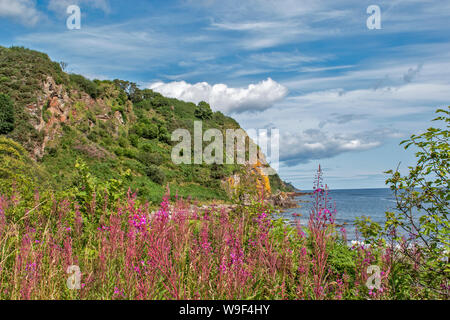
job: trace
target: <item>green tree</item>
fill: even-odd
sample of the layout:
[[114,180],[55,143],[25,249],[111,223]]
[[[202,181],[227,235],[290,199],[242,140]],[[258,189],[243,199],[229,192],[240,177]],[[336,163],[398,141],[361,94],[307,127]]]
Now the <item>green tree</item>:
[[213,114],[213,113],[209,104],[203,101],[201,101],[197,106],[194,113],[196,117],[201,119],[204,120],[211,119]]
[[167,126],[162,125],[160,126],[159,127],[159,132],[158,136],[159,140],[165,143],[170,143],[171,137],[171,136],[168,131],[166,127]]
[[150,139],[154,139],[158,137],[159,132],[158,127],[156,124],[150,123],[151,124],[147,124],[144,128],[143,135],[144,138]]
[[73,85],[74,85],[88,94],[94,99],[98,97],[99,92],[97,84],[93,81],[91,81],[87,79],[81,75],[75,74],[70,74],[69,77],[72,84]]
[[148,121],[150,120],[145,119],[134,126],[132,130],[132,134],[136,134],[138,136],[148,139],[154,139],[158,137],[159,131],[158,126],[155,124]]
[[[387,171],[391,176],[386,182],[394,192],[396,199],[396,211],[386,213],[386,232],[392,231],[398,228],[406,232],[409,244],[402,246],[402,253],[411,260],[413,264],[420,267],[417,276],[417,285],[448,295],[448,290],[442,290],[442,284],[448,285],[450,273],[449,255],[450,249],[450,225],[448,216],[450,199],[449,166],[450,151],[449,142],[449,110],[438,109],[437,113],[442,114],[432,121],[442,121],[442,128],[429,128],[425,133],[418,135],[412,135],[409,140],[400,142],[407,149],[413,145],[418,150],[415,154],[417,161],[415,165],[409,167],[409,173],[403,176],[397,171]],[[413,255],[409,249],[412,244],[415,250]],[[396,240],[401,240],[398,236]]]
[[14,129],[14,108],[13,103],[10,98],[10,97],[4,94],[0,94],[0,134],[6,134],[10,132]]
[[169,101],[168,103],[167,99],[160,95],[156,95],[151,101],[152,101],[152,105],[156,108],[161,108],[167,106],[169,106]]

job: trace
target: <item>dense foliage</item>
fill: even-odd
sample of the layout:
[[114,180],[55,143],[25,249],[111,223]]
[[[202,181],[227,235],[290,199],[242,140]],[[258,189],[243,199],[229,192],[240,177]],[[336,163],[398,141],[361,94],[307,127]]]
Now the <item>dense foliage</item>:
[[203,101],[202,101],[200,102],[199,102],[195,110],[195,116],[200,119],[203,120],[211,119],[213,114],[213,113],[209,104]]
[[[239,129],[239,123],[219,112],[213,112],[206,102],[195,104],[167,98],[149,89],[140,90],[135,83],[121,80],[89,80],[80,75],[64,73],[65,64],[52,62],[47,55],[26,49],[0,47],[0,210],[0,299],[346,299],[449,299],[449,236],[448,207],[449,199],[448,164],[449,156],[448,133],[449,111],[440,110],[443,128],[434,128],[403,143],[417,149],[417,164],[403,177],[397,170],[388,181],[397,197],[397,212],[387,212],[385,229],[365,218],[356,223],[365,242],[347,243],[346,230],[335,224],[336,210],[322,181],[320,167],[312,196],[313,207],[307,221],[301,220],[294,226],[279,218],[276,211],[262,199],[245,204],[240,198],[244,194],[259,194],[258,184],[249,178],[249,171],[238,165],[174,165],[170,158],[172,147],[169,133],[178,128],[187,128],[192,134],[194,120],[202,120],[203,129]],[[233,207],[221,206],[220,200],[230,200],[220,183],[240,172],[250,185],[240,184]],[[79,291],[67,287],[68,271],[73,264],[80,268],[81,281]],[[276,174],[265,181],[274,190],[290,189]],[[192,199],[220,201],[205,207]],[[378,270],[375,287],[372,283],[374,268]],[[423,214],[413,217],[414,208]]]
[[[72,169],[78,160],[84,161],[96,178],[106,180],[120,178],[124,172],[131,171],[124,181],[124,188],[136,189],[139,198],[150,200],[155,207],[164,194],[167,182],[174,195],[190,196],[200,200],[229,199],[220,181],[243,170],[242,166],[236,165],[214,166],[205,164],[175,166],[170,159],[172,149],[171,132],[179,128],[186,128],[193,134],[193,120],[203,120],[203,130],[214,128],[222,130],[239,128],[239,123],[219,112],[213,112],[207,103],[201,101],[198,105],[164,97],[148,89],[139,89],[135,83],[118,79],[111,81],[90,80],[80,75],[65,73],[61,67],[68,64],[52,62],[46,54],[18,47],[6,48],[0,47],[0,92],[9,95],[14,105],[15,126],[11,132],[10,118],[3,120],[3,112],[0,121],[1,133],[8,133],[8,137],[21,144],[40,163],[40,167],[48,173],[54,189],[63,190],[73,184],[74,174]],[[286,186],[277,175],[270,178],[274,190],[292,190],[291,186]],[[45,143],[44,151],[35,153]]]
[[[442,278],[450,279],[450,266],[449,262],[450,250],[450,222],[449,218],[450,204],[450,182],[449,178],[450,148],[449,143],[450,133],[449,129],[450,117],[450,108],[446,110],[440,109],[436,111],[440,116],[432,121],[442,121],[442,127],[431,127],[425,133],[418,135],[412,135],[410,139],[402,142],[407,149],[413,146],[418,150],[415,154],[417,161],[415,165],[410,167],[408,175],[402,176],[399,171],[388,171],[392,176],[387,180],[397,199],[396,207],[397,211],[387,213],[386,231],[394,234],[397,241],[404,234],[405,245],[417,247],[414,255],[404,254],[416,267],[417,276],[415,281],[429,290],[447,291],[449,287],[436,288],[436,284],[442,281]],[[402,233],[397,233],[395,229],[401,229]],[[415,215],[416,210],[420,215]]]
[[[292,226],[276,216],[272,208],[261,202],[229,209],[214,206],[202,209],[179,197],[171,204],[165,196],[158,210],[151,212],[147,203],[142,203],[130,191],[126,196],[120,190],[121,181],[100,182],[94,178],[83,163],[77,165],[77,184],[63,193],[35,192],[31,199],[16,191],[9,196],[0,196],[0,298],[5,299],[396,299],[445,298],[445,293],[431,292],[418,285],[407,286],[412,267],[408,262],[398,258],[398,250],[388,245],[374,247],[356,243],[350,246],[346,243],[345,230],[337,228],[334,218],[337,212],[331,204],[327,187],[323,185],[319,170],[312,197],[313,205],[306,227],[298,221],[297,226]],[[374,265],[379,268],[379,287],[371,286],[371,269]],[[71,272],[79,269],[80,282],[69,277]]]
[[11,100],[7,95],[1,94],[0,95],[0,134],[6,134],[10,132],[14,129],[14,109],[13,104]]
[[[384,228],[368,219],[357,221],[358,227],[366,242],[375,245],[390,243],[390,247],[396,247],[396,256],[394,268],[399,274],[394,281],[395,289],[404,293],[404,297],[408,298],[412,288],[421,288],[425,296],[429,297],[438,294],[450,298],[450,228],[449,213],[450,193],[449,170],[450,149],[449,144],[449,110],[437,109],[439,116],[432,121],[442,121],[435,127],[429,128],[426,132],[419,135],[413,135],[407,140],[400,142],[406,149],[414,147],[416,160],[416,164],[409,167],[408,175],[402,175],[398,169],[386,171],[390,176],[386,181],[396,198],[396,210],[386,212],[386,221]],[[408,272],[402,276],[403,271],[398,268],[405,268],[406,264]]]

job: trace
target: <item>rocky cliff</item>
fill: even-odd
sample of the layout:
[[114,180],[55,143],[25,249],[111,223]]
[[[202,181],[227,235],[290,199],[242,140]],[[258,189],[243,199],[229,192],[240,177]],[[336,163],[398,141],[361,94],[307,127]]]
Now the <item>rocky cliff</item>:
[[268,198],[276,191],[289,189],[277,175],[269,177],[264,174],[262,169],[267,166],[264,155],[258,152],[258,164],[232,165],[175,165],[170,158],[172,144],[169,133],[178,128],[193,129],[193,121],[202,120],[204,130],[215,128],[223,131],[241,128],[237,122],[219,112],[212,112],[206,103],[198,105],[164,97],[148,89],[141,90],[134,83],[121,80],[91,81],[79,75],[65,73],[58,63],[52,62],[45,54],[22,48],[0,48],[0,92],[9,95],[14,102],[16,120],[14,130],[6,136],[23,145],[34,160],[38,161],[43,169],[51,175],[55,186],[61,188],[72,181],[75,175],[74,166],[77,161],[84,161],[91,168],[93,175],[100,179],[119,178],[127,171],[126,187],[138,190],[139,195],[157,201],[163,194],[167,184],[180,195],[203,199],[226,199],[234,196],[237,189]]

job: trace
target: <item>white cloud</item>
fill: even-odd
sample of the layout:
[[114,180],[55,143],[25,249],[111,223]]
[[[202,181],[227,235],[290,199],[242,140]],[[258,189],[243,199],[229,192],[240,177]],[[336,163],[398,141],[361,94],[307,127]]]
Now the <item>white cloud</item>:
[[[340,37],[344,39],[358,35],[368,35],[368,30],[365,26],[365,22],[368,16],[365,10],[371,2],[361,4],[361,0],[317,0],[313,1],[283,0],[272,1],[262,0],[230,0],[226,1],[212,0],[184,0],[185,4],[204,11],[205,15],[211,18],[210,28],[221,30],[232,36],[229,42],[238,47],[250,50],[275,47],[288,43],[297,43],[319,39],[333,38]],[[450,11],[446,9],[450,6],[441,1],[401,0],[396,1],[388,0],[378,0],[377,3],[381,8],[383,34],[401,32],[434,31],[440,31],[447,27]]]
[[[380,148],[380,156],[390,150],[389,143],[406,138],[412,134],[423,131],[429,126],[429,122],[434,116],[433,111],[439,107],[447,106],[450,99],[449,84],[449,66],[448,59],[441,61],[428,56],[425,63],[413,63],[409,60],[403,61],[396,59],[384,63],[377,63],[376,68],[369,64],[367,69],[357,68],[332,76],[305,77],[299,74],[298,79],[282,82],[293,94],[255,118],[246,113],[240,114],[235,117],[246,129],[263,127],[267,124],[280,130],[280,158],[288,166],[304,165],[320,159],[330,159],[338,156],[349,157],[363,151],[368,155],[375,148]],[[376,80],[382,79],[388,75],[387,83],[373,89]]]
[[35,25],[41,17],[41,13],[36,9],[35,1],[29,0],[0,0],[0,17],[10,18],[20,22],[25,25],[31,26]]
[[167,83],[159,82],[151,84],[149,88],[166,96],[196,103],[203,101],[208,102],[214,110],[219,110],[228,113],[239,113],[247,111],[261,111],[269,108],[275,103],[281,100],[288,94],[288,89],[270,78],[267,79],[256,84],[251,84],[244,88],[231,88],[224,84],[219,84],[211,85],[205,82],[190,84],[184,81],[180,81]]
[[124,23],[115,25],[91,26],[86,25],[76,32],[70,32],[70,41],[67,41],[69,31],[65,30],[58,32],[34,32],[16,37],[16,43],[27,47],[46,48],[46,52],[52,57],[59,56],[69,63],[73,71],[77,73],[99,73],[106,74],[116,70],[142,70],[142,65],[150,65],[154,68],[168,62],[172,62],[177,60],[175,48],[164,42],[166,35],[157,33],[151,29],[143,31],[134,29]]
[[304,67],[299,70],[302,72],[320,72],[333,70],[337,70],[346,69],[354,67],[353,65],[343,65],[341,66],[320,67]]
[[306,163],[312,160],[331,158],[343,153],[367,150],[381,146],[386,138],[399,135],[395,130],[387,129],[380,129],[368,131],[364,131],[350,134],[336,133],[332,133],[316,129],[308,129],[301,132],[293,133],[285,133],[280,136],[280,153],[281,159],[287,166],[293,166],[302,163]]
[[297,50],[296,50],[292,52],[267,52],[251,54],[246,62],[250,63],[254,63],[268,67],[276,68],[279,70],[296,67],[300,65],[306,63],[317,62],[324,61],[332,55],[320,55],[308,56],[301,53]]
[[440,105],[445,105],[450,100],[450,94],[447,89],[449,84],[431,83],[411,83],[402,86],[388,87],[384,87],[376,90],[370,89],[361,89],[346,91],[339,89],[328,90],[312,92],[304,95],[289,98],[287,102],[290,106],[284,106],[285,111],[289,109],[307,112],[313,110],[319,109],[329,114],[336,112],[341,112],[357,114],[365,113],[378,118],[388,119],[392,117],[406,116],[426,112],[435,108]]
[[289,20],[276,20],[268,22],[264,21],[260,22],[254,22],[252,21],[244,23],[224,22],[225,23],[215,22],[211,23],[211,29],[220,31],[233,32],[229,39],[230,45],[238,49],[253,50],[275,47],[283,44],[320,38],[326,35],[333,34],[340,31],[333,28],[313,28],[299,19],[293,19]]

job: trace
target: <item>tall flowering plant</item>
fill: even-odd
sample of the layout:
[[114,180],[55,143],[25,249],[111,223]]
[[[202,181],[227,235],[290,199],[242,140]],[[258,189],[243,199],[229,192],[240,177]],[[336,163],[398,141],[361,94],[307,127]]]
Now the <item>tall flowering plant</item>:
[[311,270],[313,274],[314,290],[314,297],[317,299],[323,299],[325,296],[328,289],[328,284],[326,280],[328,276],[327,260],[329,255],[329,250],[327,250],[327,246],[333,241],[333,236],[335,224],[335,218],[336,212],[335,205],[331,205],[331,200],[328,193],[328,186],[323,184],[322,174],[323,174],[320,164],[319,166],[314,185],[312,197],[313,205],[310,212],[308,223],[313,254],[312,261]]

